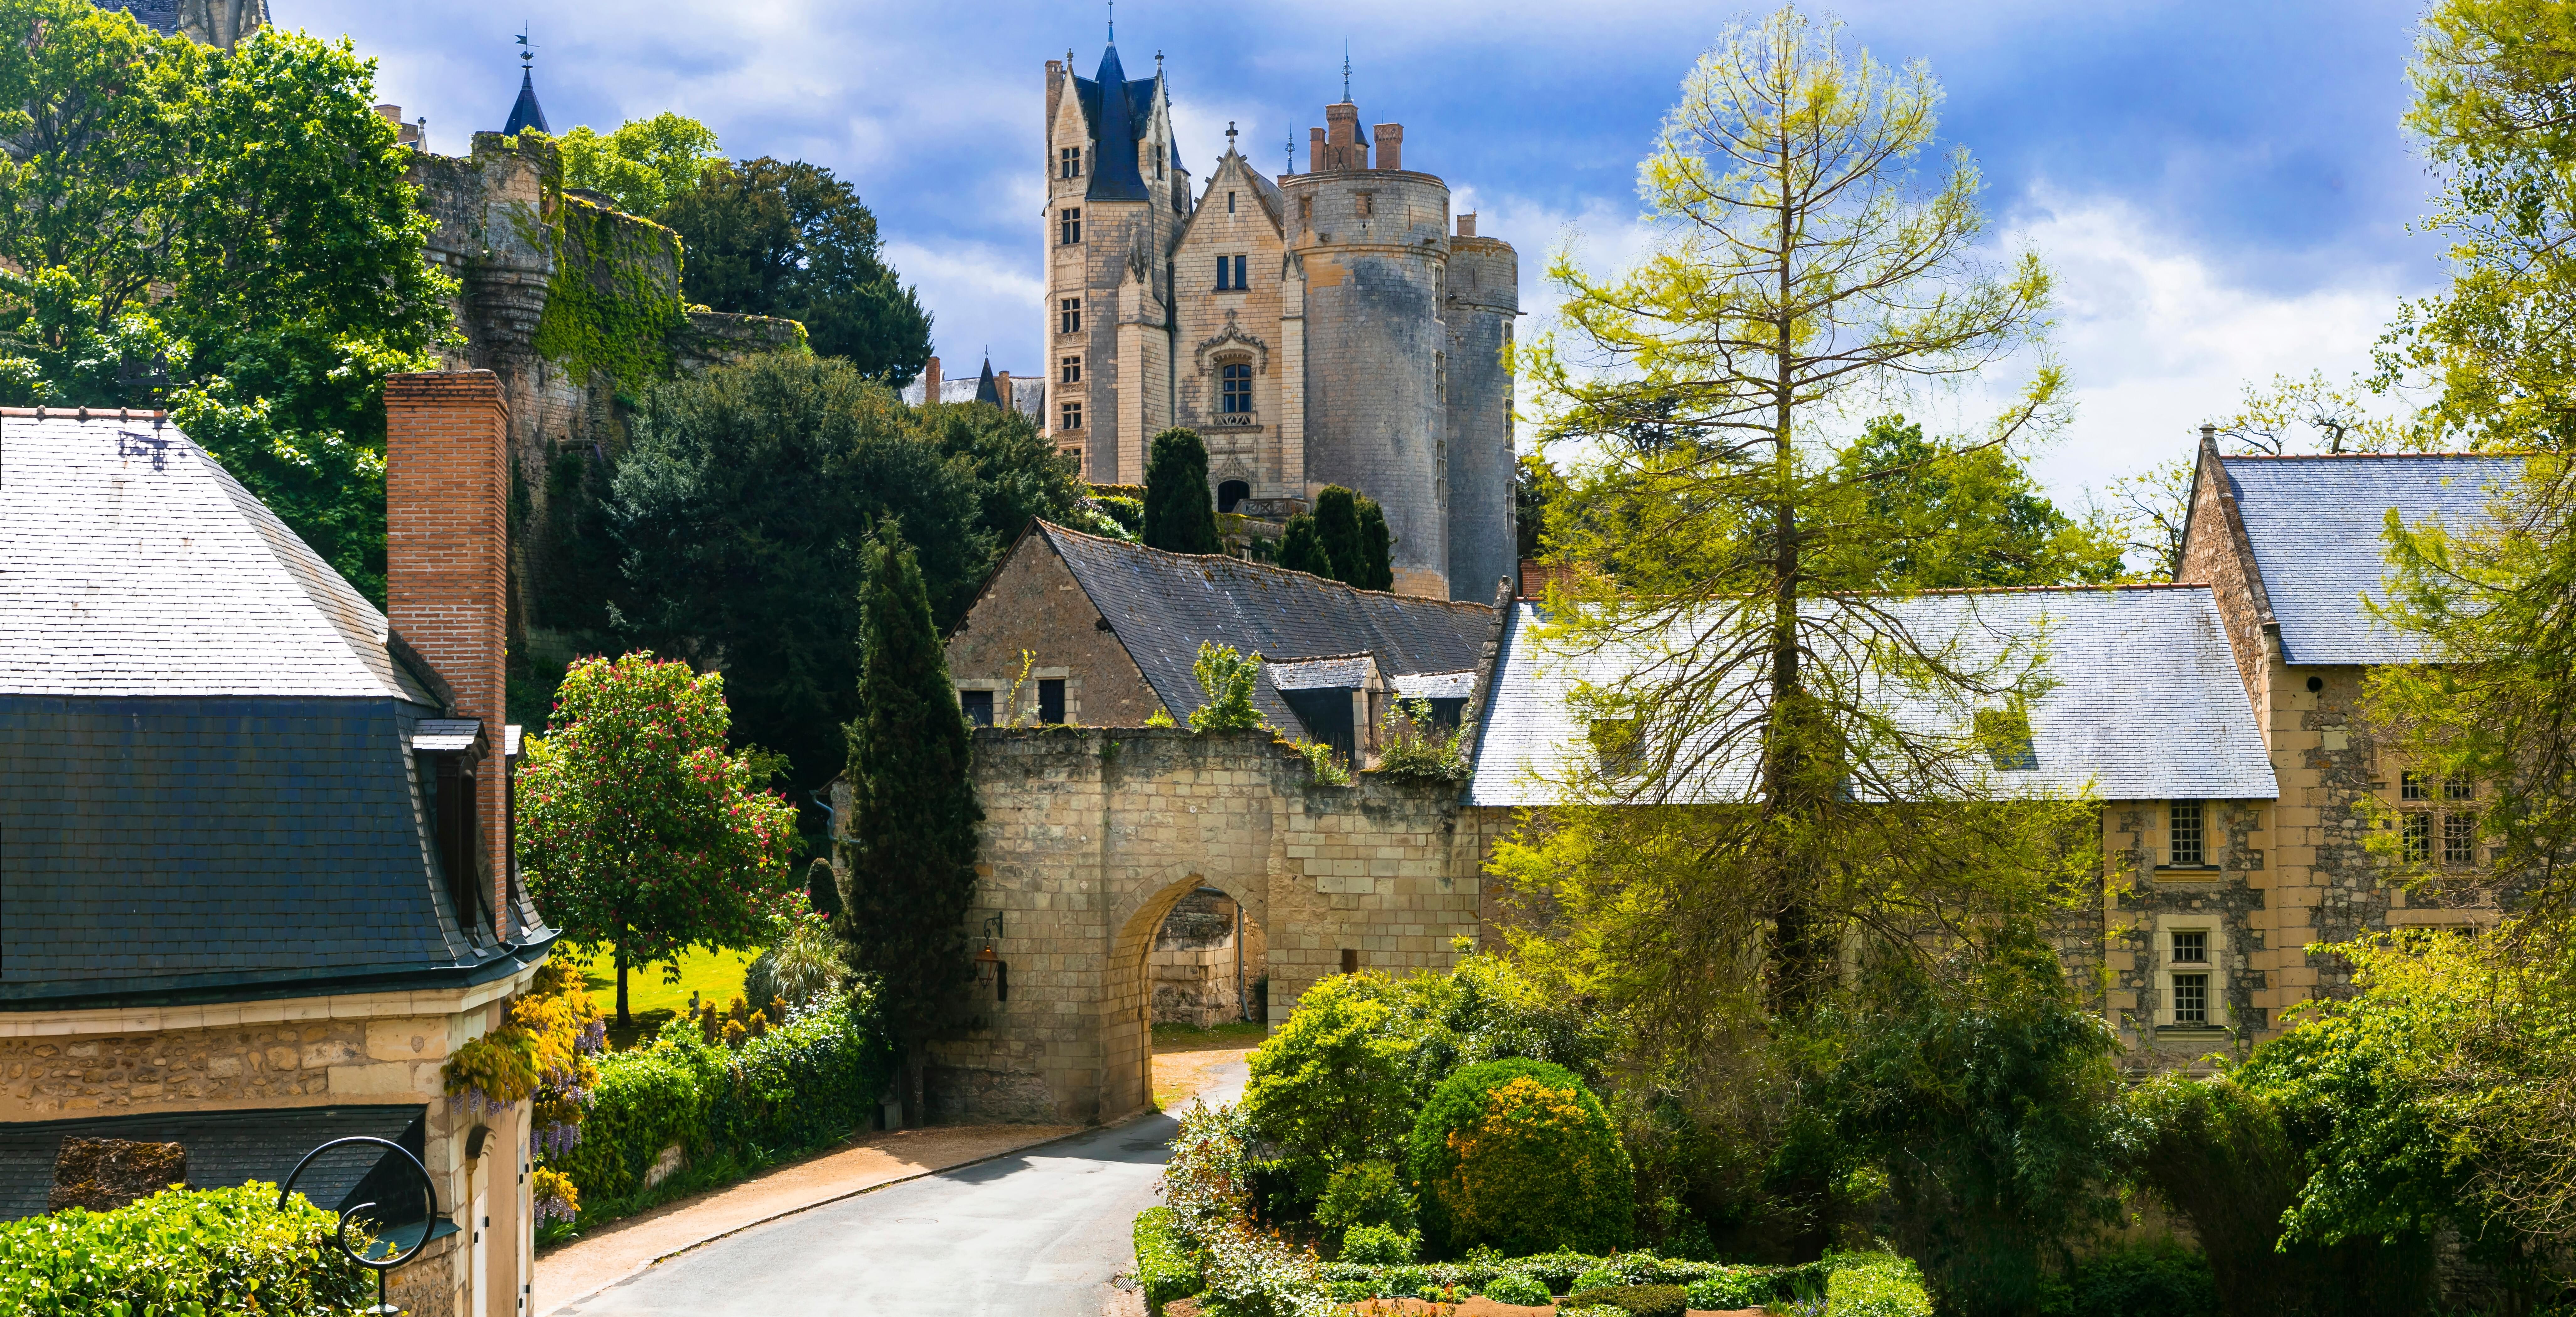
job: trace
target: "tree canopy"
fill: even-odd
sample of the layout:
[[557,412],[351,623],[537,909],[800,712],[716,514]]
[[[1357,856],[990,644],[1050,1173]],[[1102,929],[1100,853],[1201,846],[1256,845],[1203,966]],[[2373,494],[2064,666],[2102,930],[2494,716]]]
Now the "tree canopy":
[[1920,425],[1894,415],[1872,419],[1859,439],[1835,455],[1836,473],[1866,500],[1852,512],[1885,534],[1877,545],[1861,547],[1877,563],[1886,588],[1917,589],[2105,583],[2120,577],[2124,549],[2112,527],[2097,519],[2071,519],[2048,499],[2009,450],[1999,445],[1945,445],[1924,439]]
[[0,14],[0,258],[0,403],[167,406],[185,429],[344,576],[381,600],[384,566],[382,378],[390,372],[431,368],[450,323],[451,284],[423,260],[431,221],[419,209],[395,126],[372,110],[374,65],[349,46],[264,27],[227,52],[155,34],[124,13],[70,0],[5,0]]
[[744,949],[760,946],[779,929],[798,887],[796,810],[768,791],[751,755],[727,751],[728,718],[722,675],[697,675],[685,664],[634,652],[614,661],[587,658],[571,667],[559,688],[554,722],[546,736],[530,739],[515,790],[518,847],[533,895],[548,919],[576,942],[612,947],[617,967],[619,1023],[628,1022],[627,970],[660,962],[676,977],[678,953],[691,946]]
[[724,164],[716,132],[697,120],[666,110],[649,118],[629,120],[605,136],[586,125],[575,127],[558,139],[564,187],[600,192],[626,213],[649,218],[659,213],[673,198],[693,188],[704,170]]
[[931,345],[931,316],[885,261],[876,218],[851,185],[819,165],[764,157],[707,166],[691,187],[675,192],[654,217],[681,235],[687,257],[682,276],[685,297],[715,310],[791,318],[802,322],[815,353],[848,360],[862,375],[898,388],[909,384],[928,363]]

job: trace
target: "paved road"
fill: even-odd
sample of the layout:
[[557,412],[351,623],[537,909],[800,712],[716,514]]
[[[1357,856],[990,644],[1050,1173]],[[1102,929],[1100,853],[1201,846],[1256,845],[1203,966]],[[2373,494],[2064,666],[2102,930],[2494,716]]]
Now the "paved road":
[[[831,1314],[895,1314],[914,1317],[1100,1317],[1108,1280],[1131,1262],[1131,1218],[1148,1205],[1175,1119],[1159,1114],[1003,1158],[901,1184],[812,1210],[701,1247],[557,1312],[556,1317],[780,1317]],[[1204,1095],[1211,1103],[1234,1100],[1247,1076],[1239,1061]]]

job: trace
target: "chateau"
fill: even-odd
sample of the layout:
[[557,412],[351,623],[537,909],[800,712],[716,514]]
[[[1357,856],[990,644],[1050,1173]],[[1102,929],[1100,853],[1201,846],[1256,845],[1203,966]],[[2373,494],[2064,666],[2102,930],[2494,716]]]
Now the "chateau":
[[1092,79],[1073,74],[1070,59],[1047,62],[1044,340],[1051,368],[1047,430],[1095,484],[1141,484],[1152,435],[1184,425],[1205,436],[1218,509],[1277,520],[1329,484],[1346,485],[1382,504],[1393,534],[1396,593],[1486,601],[1515,568],[1512,502],[1514,455],[1508,354],[1517,310],[1517,255],[1508,243],[1477,235],[1474,214],[1451,217],[1448,185],[1436,175],[1404,169],[1401,124],[1365,126],[1349,99],[1326,107],[1326,126],[1311,129],[1307,173],[1266,177],[1230,144],[1197,190],[1173,136],[1165,74],[1130,80],[1112,43]]

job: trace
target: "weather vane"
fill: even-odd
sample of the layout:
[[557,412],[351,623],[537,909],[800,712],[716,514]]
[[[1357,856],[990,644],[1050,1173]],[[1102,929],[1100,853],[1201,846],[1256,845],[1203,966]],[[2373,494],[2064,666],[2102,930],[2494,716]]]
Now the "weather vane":
[[1115,20],[1114,16],[1115,0],[1108,0],[1108,43],[1114,45],[1115,39]]
[[1346,36],[1345,58],[1343,62],[1342,71],[1344,83],[1344,103],[1351,103],[1351,67],[1349,41]]
[[1229,154],[1234,154],[1237,134],[1236,121],[1230,121],[1226,133],[1229,145]]
[[528,25],[523,21],[523,32],[515,37],[515,41],[522,48],[519,57],[523,61],[523,65],[531,63],[533,59],[533,45]]

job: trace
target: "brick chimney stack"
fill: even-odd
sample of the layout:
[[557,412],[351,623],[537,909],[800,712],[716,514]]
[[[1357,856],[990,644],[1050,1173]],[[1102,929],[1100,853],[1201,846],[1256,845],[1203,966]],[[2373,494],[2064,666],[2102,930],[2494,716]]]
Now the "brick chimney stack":
[[942,384],[941,364],[939,356],[933,355],[928,358],[922,377],[924,388],[924,404],[935,404],[941,401],[940,392]]
[[481,371],[394,374],[386,380],[387,584],[389,625],[454,692],[456,716],[481,720],[490,753],[477,775],[477,819],[489,867],[491,908],[499,918],[508,908],[509,837],[505,761],[508,507],[507,412],[495,373]]
[[1401,170],[1401,150],[1404,130],[1401,124],[1387,123],[1375,125],[1372,133],[1377,152],[1376,168],[1382,170]]

